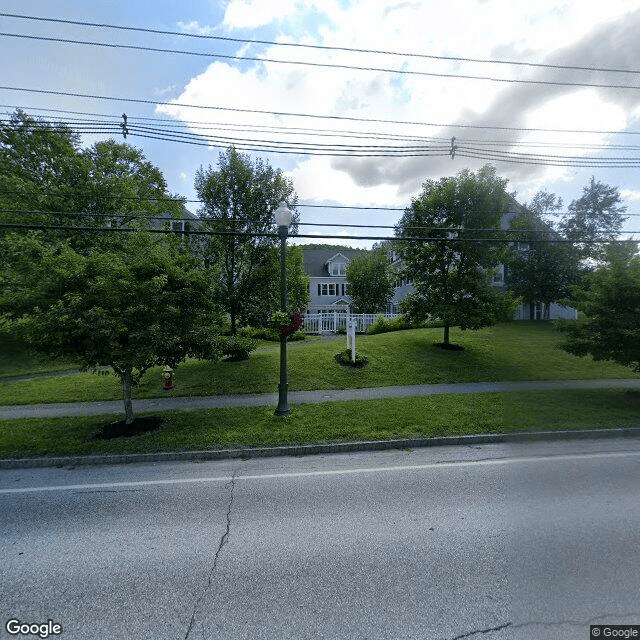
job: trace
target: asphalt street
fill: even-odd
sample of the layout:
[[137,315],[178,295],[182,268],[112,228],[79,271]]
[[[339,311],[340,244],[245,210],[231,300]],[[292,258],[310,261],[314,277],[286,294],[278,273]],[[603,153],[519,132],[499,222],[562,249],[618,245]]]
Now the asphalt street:
[[202,639],[441,639],[588,640],[590,623],[640,624],[640,440],[619,440],[491,445],[268,459],[0,471],[0,558],[2,637],[11,637],[4,628],[10,618],[29,623],[55,622],[63,627],[61,638]]

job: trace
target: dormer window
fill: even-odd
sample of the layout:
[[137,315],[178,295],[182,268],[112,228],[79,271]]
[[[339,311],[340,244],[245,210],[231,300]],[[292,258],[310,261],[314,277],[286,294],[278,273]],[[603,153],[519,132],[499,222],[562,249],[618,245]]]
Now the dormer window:
[[325,266],[329,275],[336,277],[342,277],[346,276],[346,266],[349,261],[347,257],[340,253],[337,253],[325,262]]

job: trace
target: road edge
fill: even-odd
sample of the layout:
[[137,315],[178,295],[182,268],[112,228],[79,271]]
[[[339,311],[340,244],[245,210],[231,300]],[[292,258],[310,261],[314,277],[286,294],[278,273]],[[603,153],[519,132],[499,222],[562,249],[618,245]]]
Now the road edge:
[[473,445],[500,443],[518,443],[545,440],[551,441],[564,440],[627,438],[640,437],[640,427],[625,428],[551,431],[465,435],[371,441],[360,441],[267,447],[190,451],[163,452],[138,454],[101,454],[82,456],[68,456],[28,458],[8,458],[0,459],[0,469],[18,469],[48,467],[70,467],[84,465],[104,465],[175,461],[208,461],[241,458],[245,459],[262,457],[297,456],[386,450],[387,449],[408,449],[434,446]]

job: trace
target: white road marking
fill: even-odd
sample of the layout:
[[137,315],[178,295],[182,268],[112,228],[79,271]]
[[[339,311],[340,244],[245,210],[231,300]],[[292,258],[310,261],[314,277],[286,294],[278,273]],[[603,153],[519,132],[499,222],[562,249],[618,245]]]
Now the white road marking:
[[[322,476],[348,475],[366,473],[415,471],[446,468],[516,464],[529,462],[583,460],[634,456],[639,457],[640,451],[618,452],[584,453],[552,455],[530,456],[462,461],[455,461],[381,467],[371,467],[348,469],[337,469],[317,471],[246,475],[237,475],[233,478],[235,482],[244,481]],[[219,482],[226,483],[232,480],[232,476],[221,476],[217,477],[183,478],[163,479],[140,481],[101,483],[33,487],[0,489],[0,494],[20,494],[53,491],[71,491],[122,488]]]

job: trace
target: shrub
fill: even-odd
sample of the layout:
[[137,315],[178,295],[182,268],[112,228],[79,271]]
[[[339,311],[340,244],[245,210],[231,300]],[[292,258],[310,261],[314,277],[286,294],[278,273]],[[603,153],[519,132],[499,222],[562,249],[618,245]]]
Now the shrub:
[[368,328],[367,333],[371,335],[388,332],[408,329],[412,328],[410,323],[404,315],[400,315],[394,318],[386,319],[381,315],[378,315],[375,320]]
[[365,366],[368,361],[367,357],[360,354],[356,352],[355,361],[356,362],[352,361],[352,350],[349,348],[335,355],[335,358],[337,363],[344,366],[349,366],[357,368],[361,368]]
[[243,336],[220,336],[216,341],[217,350],[230,361],[239,361],[248,359],[251,351],[255,350],[257,346],[256,340]]
[[237,329],[237,336],[245,338],[261,338],[260,334],[262,330],[258,328],[249,326],[245,326]]
[[[280,335],[277,329],[268,327],[254,328],[248,327],[238,331],[238,335],[242,335],[244,337],[250,337],[256,339],[260,339],[275,342],[280,342]],[[300,329],[287,337],[288,342],[299,341],[306,339],[306,333]]]

